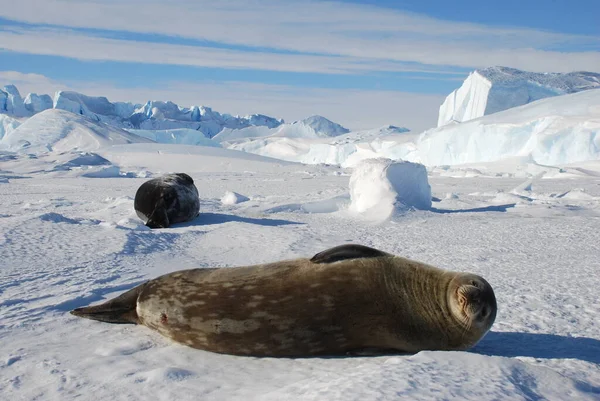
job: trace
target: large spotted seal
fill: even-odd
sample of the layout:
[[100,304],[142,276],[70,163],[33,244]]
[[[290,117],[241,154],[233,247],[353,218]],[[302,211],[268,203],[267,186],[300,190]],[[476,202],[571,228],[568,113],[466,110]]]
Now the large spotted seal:
[[393,350],[412,353],[422,350],[464,350],[478,342],[492,326],[497,310],[495,295],[489,283],[480,276],[447,271],[360,245],[343,245],[322,252],[309,259],[298,259],[254,266],[184,270],[164,275],[149,281],[101,305],[74,309],[71,314],[105,322],[142,324],[176,341],[200,349],[227,354],[262,356],[300,356],[345,354],[363,350]]
[[199,212],[199,194],[193,180],[188,174],[182,173],[175,173],[161,176],[145,182],[139,187],[136,193],[134,203],[134,208],[137,214],[149,228],[166,228],[173,224],[188,221],[198,216]]

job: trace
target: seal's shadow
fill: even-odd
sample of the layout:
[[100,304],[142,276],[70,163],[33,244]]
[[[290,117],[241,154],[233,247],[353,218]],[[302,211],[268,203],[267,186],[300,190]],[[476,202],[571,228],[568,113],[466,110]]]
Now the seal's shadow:
[[525,333],[513,332],[489,332],[471,351],[475,353],[492,356],[515,357],[530,357],[542,359],[577,359],[600,365],[600,340],[584,337],[569,337],[550,334]]
[[199,216],[192,220],[185,223],[180,223],[173,226],[182,227],[187,226],[208,225],[221,224],[229,222],[239,222],[267,226],[299,225],[304,223],[280,219],[256,218],[243,217],[229,214],[213,213],[203,213],[201,212]]

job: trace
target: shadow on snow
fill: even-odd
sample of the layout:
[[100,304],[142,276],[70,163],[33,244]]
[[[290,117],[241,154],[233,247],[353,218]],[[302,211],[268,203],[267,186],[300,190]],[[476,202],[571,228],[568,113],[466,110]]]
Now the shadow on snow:
[[471,351],[484,355],[510,357],[529,357],[541,359],[577,359],[600,365],[600,340],[584,337],[569,337],[551,334],[508,332],[489,332]]
[[511,203],[513,204],[495,205],[483,207],[464,209],[440,209],[433,207],[427,210],[436,213],[444,214],[457,213],[480,212],[506,212],[510,208],[514,207],[517,203]]
[[237,222],[267,226],[275,226],[292,225],[305,224],[303,223],[288,220],[261,218],[251,218],[227,214],[213,213],[202,213],[193,220],[189,222],[176,224],[174,227],[179,227],[203,225],[208,225],[221,224],[231,222]]

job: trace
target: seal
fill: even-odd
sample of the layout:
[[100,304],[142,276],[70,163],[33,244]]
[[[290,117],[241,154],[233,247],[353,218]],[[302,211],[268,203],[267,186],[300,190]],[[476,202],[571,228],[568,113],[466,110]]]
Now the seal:
[[144,325],[177,342],[199,349],[220,353],[251,356],[300,357],[323,355],[341,355],[363,351],[412,353],[424,350],[465,350],[477,343],[490,329],[496,317],[497,305],[493,290],[489,283],[478,275],[448,271],[361,245],[348,244],[329,249],[312,257],[251,266],[194,269],[177,271],[148,281],[103,304],[71,310],[72,315],[113,323],[132,323]]
[[139,187],[135,195],[134,206],[136,213],[149,228],[166,228],[173,224],[191,220],[199,215],[199,197],[198,192],[193,180],[188,174],[182,173],[174,173],[155,178],[145,182]]

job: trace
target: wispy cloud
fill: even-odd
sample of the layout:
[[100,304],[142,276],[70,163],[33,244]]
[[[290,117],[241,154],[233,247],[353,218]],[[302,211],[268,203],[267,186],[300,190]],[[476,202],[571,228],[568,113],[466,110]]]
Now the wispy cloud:
[[297,54],[285,54],[250,51],[242,51],[201,46],[195,46],[113,39],[89,35],[64,29],[13,29],[0,30],[0,46],[5,50],[26,53],[67,57],[82,60],[134,62],[140,63],[181,65],[203,67],[218,67],[236,69],[252,69],[273,71],[302,72],[332,74],[358,74],[369,71],[390,72],[432,72],[444,75],[445,70],[423,67],[419,68],[395,61],[339,56],[328,56]]
[[139,87],[127,88],[119,87],[107,82],[59,82],[37,74],[24,74],[12,71],[0,71],[0,86],[10,83],[15,83],[23,96],[30,92],[53,94],[56,90],[74,90],[92,96],[105,96],[112,101],[130,101],[142,104],[148,100],[170,100],[182,106],[203,105],[212,107],[219,112],[242,115],[260,113],[282,118],[290,122],[315,114],[320,114],[351,129],[367,129],[390,124],[405,126],[416,132],[435,126],[437,121],[437,111],[445,96],[420,94],[395,91],[377,91],[346,89],[326,89],[304,88],[285,85],[271,85],[242,82],[211,82],[196,84],[180,81],[170,81],[154,82],[151,87]]
[[[0,0],[0,15],[8,19],[30,23],[85,29],[92,28],[106,31],[148,33],[209,41],[213,43],[263,49],[261,56],[268,54],[268,49],[274,49],[305,53],[302,57],[318,54],[351,58],[370,59],[366,68],[383,68],[380,61],[413,62],[424,64],[469,67],[481,67],[491,65],[505,65],[533,71],[546,71],[597,70],[600,63],[600,37],[562,34],[531,29],[505,27],[501,28],[469,23],[444,21],[425,16],[372,6],[333,2],[304,1],[244,0],[208,1],[185,0],[174,2],[151,0],[104,1],[88,0],[69,1],[65,0]],[[202,49],[199,55],[225,67],[247,63],[247,68],[264,68],[266,63],[258,63],[246,54],[238,57],[239,49],[227,56]],[[159,50],[166,51],[170,62],[189,62],[179,54],[183,49],[166,45]],[[345,66],[337,69],[330,64],[331,60],[318,60],[331,73],[345,73],[362,69]],[[296,62],[278,53],[272,58],[287,66]],[[298,58],[297,62],[307,65],[317,60],[313,58]],[[17,51],[27,51],[24,43]],[[585,48],[589,51],[572,50]],[[145,59],[140,53],[135,56]]]

